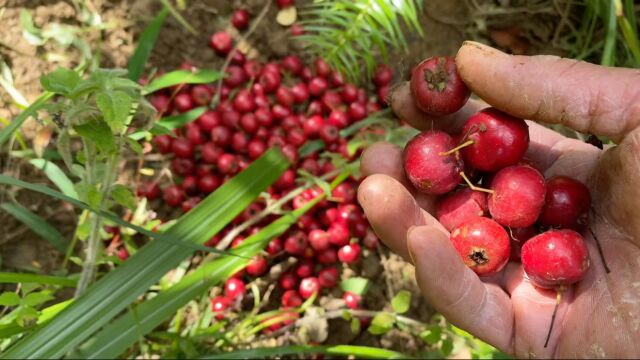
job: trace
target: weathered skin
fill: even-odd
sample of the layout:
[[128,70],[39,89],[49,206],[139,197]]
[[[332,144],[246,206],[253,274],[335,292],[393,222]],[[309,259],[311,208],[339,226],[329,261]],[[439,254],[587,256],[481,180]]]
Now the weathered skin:
[[[520,264],[509,263],[500,277],[483,282],[463,264],[450,242],[446,231],[427,210],[432,211],[435,199],[421,194],[414,195],[402,185],[408,183],[402,174],[401,150],[385,143],[373,146],[366,151],[361,164],[365,179],[360,186],[358,197],[377,235],[389,247],[415,264],[418,283],[426,299],[452,322],[513,356],[524,358],[637,358],[640,354],[640,185],[640,70],[608,68],[550,56],[511,56],[480,44],[468,42],[463,45],[456,58],[460,74],[472,91],[491,105],[518,117],[549,123],[561,123],[573,129],[611,138],[619,145],[601,150],[528,121],[531,141],[526,156],[548,177],[559,175],[571,176],[587,184],[591,192],[593,210],[589,226],[599,238],[610,272],[606,273],[591,233],[584,234],[591,260],[591,268],[584,279],[564,292],[548,348],[543,348],[556,298],[555,291],[539,290],[526,279]],[[391,95],[391,106],[399,117],[418,129],[437,129],[458,132],[466,119],[486,104],[470,100],[458,113],[438,118],[421,113],[413,102],[407,85],[399,85]]]

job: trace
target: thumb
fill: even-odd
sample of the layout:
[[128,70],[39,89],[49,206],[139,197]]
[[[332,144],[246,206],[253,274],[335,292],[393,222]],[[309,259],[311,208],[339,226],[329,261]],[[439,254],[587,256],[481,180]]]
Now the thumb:
[[629,132],[640,124],[640,70],[619,68],[608,68],[579,61],[551,56],[511,56],[483,44],[468,41],[464,43],[458,52],[456,61],[460,75],[470,89],[488,103],[515,116],[546,123],[561,123],[575,130],[585,133],[589,132],[601,136],[607,136],[618,142]]
[[441,313],[452,323],[491,344],[508,353],[513,353],[512,343],[514,318],[511,302],[508,295],[497,285],[483,283],[474,272],[465,266],[444,231],[433,226],[420,226],[411,228],[407,235],[407,244],[411,258],[416,267],[416,277],[423,294],[435,309]]

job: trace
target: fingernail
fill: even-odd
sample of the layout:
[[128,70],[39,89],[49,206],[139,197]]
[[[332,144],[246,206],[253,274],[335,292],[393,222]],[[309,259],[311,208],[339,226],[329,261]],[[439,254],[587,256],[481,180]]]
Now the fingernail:
[[472,50],[470,51],[480,51],[484,53],[486,55],[507,55],[507,54],[499,50],[485,44],[473,41],[464,41],[459,51],[463,49],[463,48],[470,49]]

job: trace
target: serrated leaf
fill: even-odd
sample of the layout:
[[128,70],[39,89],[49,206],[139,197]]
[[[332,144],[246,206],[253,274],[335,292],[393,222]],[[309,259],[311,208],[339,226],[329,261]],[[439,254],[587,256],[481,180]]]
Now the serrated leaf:
[[94,142],[101,151],[105,153],[110,153],[116,150],[116,145],[114,137],[110,128],[104,121],[93,120],[83,124],[74,126],[74,130],[81,136]]
[[350,292],[361,296],[365,294],[368,289],[370,284],[368,279],[364,278],[357,277],[353,277],[342,281],[340,284],[341,289],[345,292]]
[[13,292],[3,292],[0,296],[0,306],[15,306],[19,304],[21,299],[20,299],[19,295]]
[[81,79],[79,75],[76,71],[60,67],[50,73],[45,75],[41,75],[40,80],[42,87],[46,90],[58,94],[67,95],[71,93],[76,87],[80,83]]
[[409,310],[411,303],[411,294],[408,290],[403,290],[396,294],[391,301],[391,304],[394,311],[399,314],[405,313]]
[[34,306],[39,305],[50,300],[54,299],[55,298],[48,293],[50,292],[34,292],[24,296],[26,297],[22,300],[22,304],[28,306]]
[[111,193],[111,198],[119,204],[131,210],[135,210],[136,206],[136,202],[135,197],[131,190],[126,186],[120,184],[116,184],[112,186]]
[[376,335],[380,335],[385,333],[389,331],[393,326],[395,324],[396,318],[394,314],[386,312],[380,312],[373,318],[370,326],[368,330],[371,334]]
[[115,91],[111,92],[101,92],[96,95],[96,103],[103,115],[104,120],[109,126],[113,132],[119,133],[124,126],[129,115],[132,102],[128,94],[123,91]]

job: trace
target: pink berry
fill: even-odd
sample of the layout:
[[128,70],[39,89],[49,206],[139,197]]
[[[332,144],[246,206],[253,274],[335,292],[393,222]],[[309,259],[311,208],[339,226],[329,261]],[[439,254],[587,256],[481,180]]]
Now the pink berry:
[[498,273],[508,262],[510,255],[510,240],[506,231],[496,222],[490,219],[482,217],[477,217],[469,220],[454,228],[450,235],[450,239],[465,264],[480,276],[488,276]]
[[403,157],[405,173],[413,185],[419,190],[428,194],[437,195],[446,193],[454,189],[461,182],[461,177],[460,172],[464,170],[464,165],[457,152],[450,154],[445,153],[454,147],[453,139],[447,133],[440,131],[430,130],[417,135],[406,146],[404,150]]
[[564,229],[562,230],[551,230],[531,238],[523,245],[521,255],[523,268],[529,279],[535,285],[542,288],[555,288],[570,285],[583,279],[589,269],[590,264],[588,250],[582,235],[572,230]]
[[536,221],[544,204],[545,198],[545,182],[543,176],[535,169],[527,165],[515,165],[503,169],[496,173],[491,183],[491,188],[493,192],[488,199],[488,208],[490,213],[494,220],[504,226],[513,227],[527,227],[533,225]]
[[423,61],[414,68],[412,72],[410,84],[412,95],[417,106],[424,112],[435,115],[444,115],[451,114],[459,110],[467,101],[470,95],[470,91],[460,77],[457,71],[454,58],[450,57],[433,57]]

